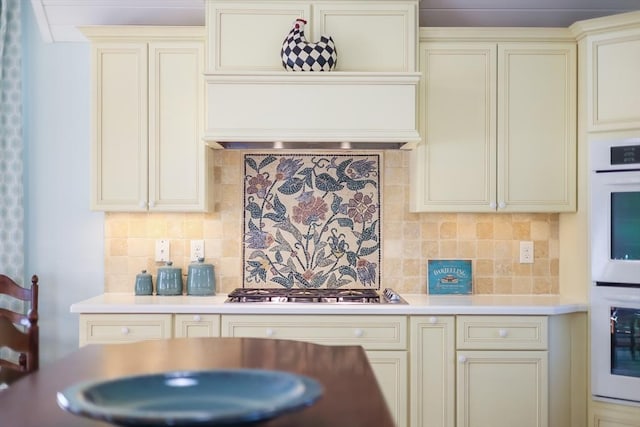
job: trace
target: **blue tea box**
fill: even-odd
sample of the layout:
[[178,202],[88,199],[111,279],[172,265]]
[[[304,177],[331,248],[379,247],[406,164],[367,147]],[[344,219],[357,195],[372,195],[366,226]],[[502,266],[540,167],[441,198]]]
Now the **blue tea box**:
[[472,294],[472,267],[471,260],[428,260],[428,294]]

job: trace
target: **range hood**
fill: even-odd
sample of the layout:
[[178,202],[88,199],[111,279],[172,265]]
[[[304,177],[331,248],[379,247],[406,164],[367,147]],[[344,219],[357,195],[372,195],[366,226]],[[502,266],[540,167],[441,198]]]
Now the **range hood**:
[[205,140],[213,148],[242,148],[381,149],[413,148],[420,138],[417,129],[416,102],[417,87],[420,77],[420,73],[394,72],[253,72],[211,73],[205,75],[208,101]]

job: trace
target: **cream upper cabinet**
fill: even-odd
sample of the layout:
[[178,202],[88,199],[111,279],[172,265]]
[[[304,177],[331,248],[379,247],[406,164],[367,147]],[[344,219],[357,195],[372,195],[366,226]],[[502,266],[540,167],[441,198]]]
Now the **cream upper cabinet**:
[[419,65],[422,76],[419,97],[420,132],[423,140],[411,155],[411,211],[504,212],[558,212],[575,210],[576,195],[576,42],[518,39],[511,33],[502,40],[498,31],[490,41],[484,33],[476,42],[469,37],[448,41],[446,33],[431,37],[428,29],[423,29],[419,51]]
[[207,211],[210,207],[209,189],[213,175],[210,169],[210,151],[202,141],[205,111],[204,60],[205,28],[127,27],[87,27],[82,30],[91,41],[92,87],[92,114],[91,208],[97,210],[112,211]]
[[207,5],[207,22],[209,47],[208,72],[253,71],[283,71],[280,55],[281,45],[298,17],[306,19],[305,35],[308,41],[315,42],[323,35],[332,36],[339,56],[335,71],[365,71],[388,72],[415,71],[415,58],[418,22],[417,17],[417,2],[410,0],[392,0],[371,2],[323,0],[301,1],[247,1],[243,0],[227,1],[208,0]]
[[586,51],[587,117],[587,132],[594,132],[624,130],[640,128],[640,56],[640,12],[636,12],[599,19],[579,22],[574,25],[576,31],[580,31],[579,38],[586,37]]

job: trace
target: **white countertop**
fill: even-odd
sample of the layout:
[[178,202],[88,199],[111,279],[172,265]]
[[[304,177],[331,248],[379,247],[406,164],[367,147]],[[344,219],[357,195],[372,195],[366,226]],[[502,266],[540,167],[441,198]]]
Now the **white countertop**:
[[106,293],[71,305],[70,309],[72,313],[186,313],[213,314],[369,314],[382,315],[389,314],[412,315],[453,314],[490,315],[553,315],[587,311],[588,306],[587,302],[554,295],[445,295],[401,294],[409,304],[329,304],[307,303],[225,303],[227,296],[223,294],[211,296],[136,296],[131,293]]

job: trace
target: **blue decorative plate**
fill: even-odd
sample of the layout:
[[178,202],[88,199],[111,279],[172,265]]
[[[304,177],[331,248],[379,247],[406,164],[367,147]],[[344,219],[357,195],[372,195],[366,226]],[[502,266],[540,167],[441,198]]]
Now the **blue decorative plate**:
[[135,376],[103,381],[84,382],[72,386],[58,393],[57,400],[60,407],[71,413],[124,426],[208,426],[239,425],[269,419],[286,412],[297,410],[314,403],[323,393],[322,387],[316,380],[286,372],[250,369],[235,369],[229,370],[197,371],[179,371],[160,374]]

